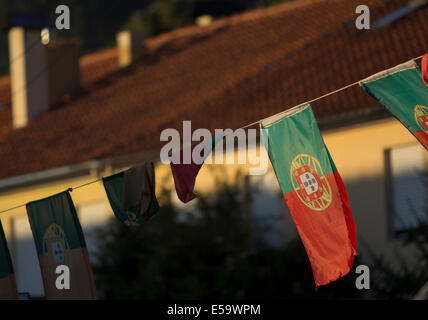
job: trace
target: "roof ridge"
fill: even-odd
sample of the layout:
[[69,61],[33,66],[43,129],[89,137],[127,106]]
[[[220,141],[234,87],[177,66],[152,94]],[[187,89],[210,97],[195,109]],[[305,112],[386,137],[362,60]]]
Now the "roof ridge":
[[[214,20],[210,26],[202,27],[196,25],[192,25],[184,27],[160,34],[146,39],[149,42],[158,42],[156,46],[160,46],[172,40],[189,37],[196,35],[207,34],[215,32],[222,28],[253,20],[266,18],[275,15],[279,15],[286,11],[303,7],[317,3],[332,1],[340,1],[338,0],[296,0],[288,2],[281,3],[267,7],[253,9]],[[115,55],[117,55],[117,47],[105,48],[89,53],[83,55],[79,57],[79,64],[85,65],[98,62],[104,58],[110,58]],[[0,76],[0,87],[10,85],[10,75]]]
[[340,0],[295,0],[292,1],[281,3],[267,7],[253,9],[216,19],[209,25],[204,27],[196,25],[190,25],[154,36],[146,39],[146,41],[156,43],[160,46],[172,40],[180,39],[197,35],[213,33],[225,27],[255,20],[263,19],[284,13],[286,11],[297,9],[318,3],[333,1],[333,2],[337,2]]

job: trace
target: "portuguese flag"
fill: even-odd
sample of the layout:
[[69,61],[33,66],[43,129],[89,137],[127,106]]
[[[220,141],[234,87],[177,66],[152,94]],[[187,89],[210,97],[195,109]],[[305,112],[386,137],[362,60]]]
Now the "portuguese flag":
[[421,144],[428,150],[428,88],[424,82],[420,71],[415,62],[412,60],[395,67],[381,72],[361,81],[360,84],[365,91],[377,100],[412,133]]
[[325,145],[311,108],[308,104],[293,108],[281,114],[262,120],[262,132],[264,143],[284,196],[286,202],[310,260],[316,287],[327,284],[349,273],[356,254],[356,239],[355,226],[349,206],[345,187],[328,151]]
[[150,219],[159,209],[158,201],[155,195],[155,177],[154,166],[152,162],[147,162],[145,164],[133,167],[125,171],[120,172],[108,177],[102,179],[107,196],[112,209],[116,217],[122,222],[128,225],[137,225]]
[[[96,299],[96,291],[88,254],[81,226],[72,200],[68,190],[47,198],[28,203],[26,206],[29,220],[38,255],[42,276],[45,294],[45,299]],[[70,285],[70,289],[58,289],[56,285],[56,281],[60,274],[56,274],[56,267],[63,264],[69,268]]]
[[13,267],[4,232],[0,221],[0,300],[7,300],[18,299],[18,295],[14,273]]

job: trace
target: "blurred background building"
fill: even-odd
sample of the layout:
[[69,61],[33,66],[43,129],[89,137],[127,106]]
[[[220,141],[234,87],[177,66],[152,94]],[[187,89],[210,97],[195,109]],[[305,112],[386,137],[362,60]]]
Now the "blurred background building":
[[[159,140],[160,132],[167,128],[176,128],[181,132],[183,120],[192,120],[192,129],[237,128],[304,102],[428,52],[426,32],[428,25],[428,1],[390,0],[365,0],[371,11],[372,30],[356,30],[355,25],[357,1],[329,0],[296,0],[220,18],[199,12],[196,24],[152,36],[149,32],[117,30],[116,46],[81,55],[82,42],[74,38],[61,39],[61,32],[53,32],[49,22],[39,16],[20,14],[10,16],[4,30],[8,37],[10,75],[0,76],[0,210],[41,198],[113,173],[140,162],[157,158],[164,143]],[[360,256],[369,260],[367,249],[382,253],[394,261],[394,251],[399,250],[410,259],[412,248],[402,248],[398,240],[405,229],[426,220],[426,189],[422,177],[428,161],[427,154],[408,131],[373,99],[356,86],[312,104],[327,146],[346,185],[356,226]],[[243,205],[250,218],[266,222],[274,228],[262,236],[270,245],[277,246],[295,237],[296,232],[270,164],[267,174],[260,176],[248,175],[250,165],[204,165],[197,179],[196,190],[207,194],[216,187],[216,173],[233,177],[239,169],[243,173],[241,180]],[[28,292],[33,296],[44,296],[37,257],[25,208],[20,208],[0,215],[15,266],[19,292]],[[102,182],[72,192],[92,259],[97,239],[93,233],[94,228],[103,226],[112,215]],[[168,165],[156,163],[157,188],[170,186],[174,204],[186,211],[195,204],[182,205],[176,197]],[[266,158],[264,149],[252,145]]]

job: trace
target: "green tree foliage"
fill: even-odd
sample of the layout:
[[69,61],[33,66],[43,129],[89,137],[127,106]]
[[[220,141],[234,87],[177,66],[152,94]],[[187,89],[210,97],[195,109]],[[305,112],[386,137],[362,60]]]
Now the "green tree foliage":
[[[60,2],[53,0],[34,0],[30,1],[22,0],[0,0],[0,25],[5,23],[7,15],[12,12],[39,12],[47,15],[53,25],[55,20],[55,9],[60,3],[69,6],[71,14],[71,29],[56,32],[58,37],[74,37],[79,39],[81,43],[81,52],[86,53],[115,45],[115,35],[122,28],[128,28],[135,31],[142,31],[147,36],[151,36],[192,24],[197,16],[204,14],[210,14],[216,17],[228,15],[251,8],[269,5],[288,0],[129,0],[125,1],[115,0],[108,1],[104,0],[65,0]],[[6,32],[0,32],[0,75],[8,73],[8,53],[7,36]]]
[[114,219],[99,234],[100,244],[98,262],[94,269],[98,292],[101,298],[114,299],[235,299],[252,298],[271,299],[298,298],[355,298],[360,293],[355,288],[354,272],[336,282],[315,291],[313,278],[308,258],[299,238],[281,247],[271,247],[260,241],[254,236],[249,218],[243,213],[240,197],[241,187],[236,183],[219,181],[217,191],[206,197],[198,196],[197,205],[191,212],[178,212],[168,199],[169,191],[165,191],[159,199],[163,204],[160,211],[145,225],[138,227],[128,227]]
[[192,25],[197,17],[206,14],[216,17],[226,16],[246,10],[263,6],[267,6],[278,3],[283,2],[288,0],[156,0],[146,8],[133,12],[128,20],[122,28],[142,32],[148,36],[152,36],[186,26]]
[[[64,0],[60,2],[53,0],[34,0],[30,1],[22,0],[0,0],[0,26],[3,27],[9,13],[22,12],[36,12],[41,13],[47,16],[52,25],[54,25],[56,16],[55,9],[60,3],[66,5],[70,8],[71,30],[63,30],[55,32],[57,37],[74,37],[79,39],[81,46],[81,53],[87,53],[102,48],[115,45],[115,37],[117,32],[120,28],[128,19],[131,12],[144,8],[154,0],[132,0],[122,1],[116,0],[112,1],[98,0]],[[0,34],[0,75],[8,72],[8,52],[7,33],[3,31]]]
[[151,36],[192,24],[194,20],[194,10],[197,0],[168,0],[166,1],[155,1],[145,9],[136,11],[132,13],[128,22],[124,25],[124,29],[130,29],[130,30],[143,32],[146,36]]
[[[71,18],[71,29],[56,32],[58,37],[74,37],[80,40],[82,54],[92,52],[99,49],[114,46],[116,39],[116,33],[123,28],[144,32],[145,36],[153,36],[161,33],[193,24],[197,16],[204,14],[210,14],[215,17],[225,16],[252,8],[269,5],[289,0],[128,0],[124,1],[116,0],[107,1],[103,0],[65,0],[60,2],[53,0],[34,0],[30,1],[22,0],[0,0],[0,27],[6,22],[7,15],[12,12],[39,12],[47,15],[53,25],[55,21],[55,8],[60,4],[65,4],[70,8]],[[6,32],[0,32],[0,75],[4,74],[9,72],[7,36]]]

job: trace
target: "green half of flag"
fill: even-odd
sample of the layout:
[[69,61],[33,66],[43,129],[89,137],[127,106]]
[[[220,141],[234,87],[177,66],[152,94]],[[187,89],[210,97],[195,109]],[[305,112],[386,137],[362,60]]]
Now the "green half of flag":
[[116,217],[122,222],[128,224],[139,224],[151,218],[159,209],[158,201],[155,195],[154,165],[150,162],[143,165],[130,168],[129,170],[123,171],[108,177],[103,177],[103,183],[110,205]]
[[308,255],[312,268],[316,286],[325,285],[348,273],[353,263],[356,253],[356,241],[355,226],[349,206],[345,187],[328,151],[325,145],[311,108],[308,104],[293,108],[286,112],[262,121],[262,130],[263,140],[287,204]]
[[18,299],[18,296],[16,284],[13,267],[6,239],[3,228],[0,221],[0,300],[13,299]]
[[[96,299],[96,293],[94,281],[88,253],[82,229],[72,200],[69,192],[66,191],[47,198],[32,202],[26,205],[28,216],[34,239],[41,269],[46,299]],[[58,288],[56,281],[59,276],[56,268],[61,265],[68,266],[70,281],[70,290]]]
[[376,99],[414,135],[428,151],[428,89],[423,80],[422,75],[416,63],[413,60],[381,72],[361,81],[360,85],[366,92]]

